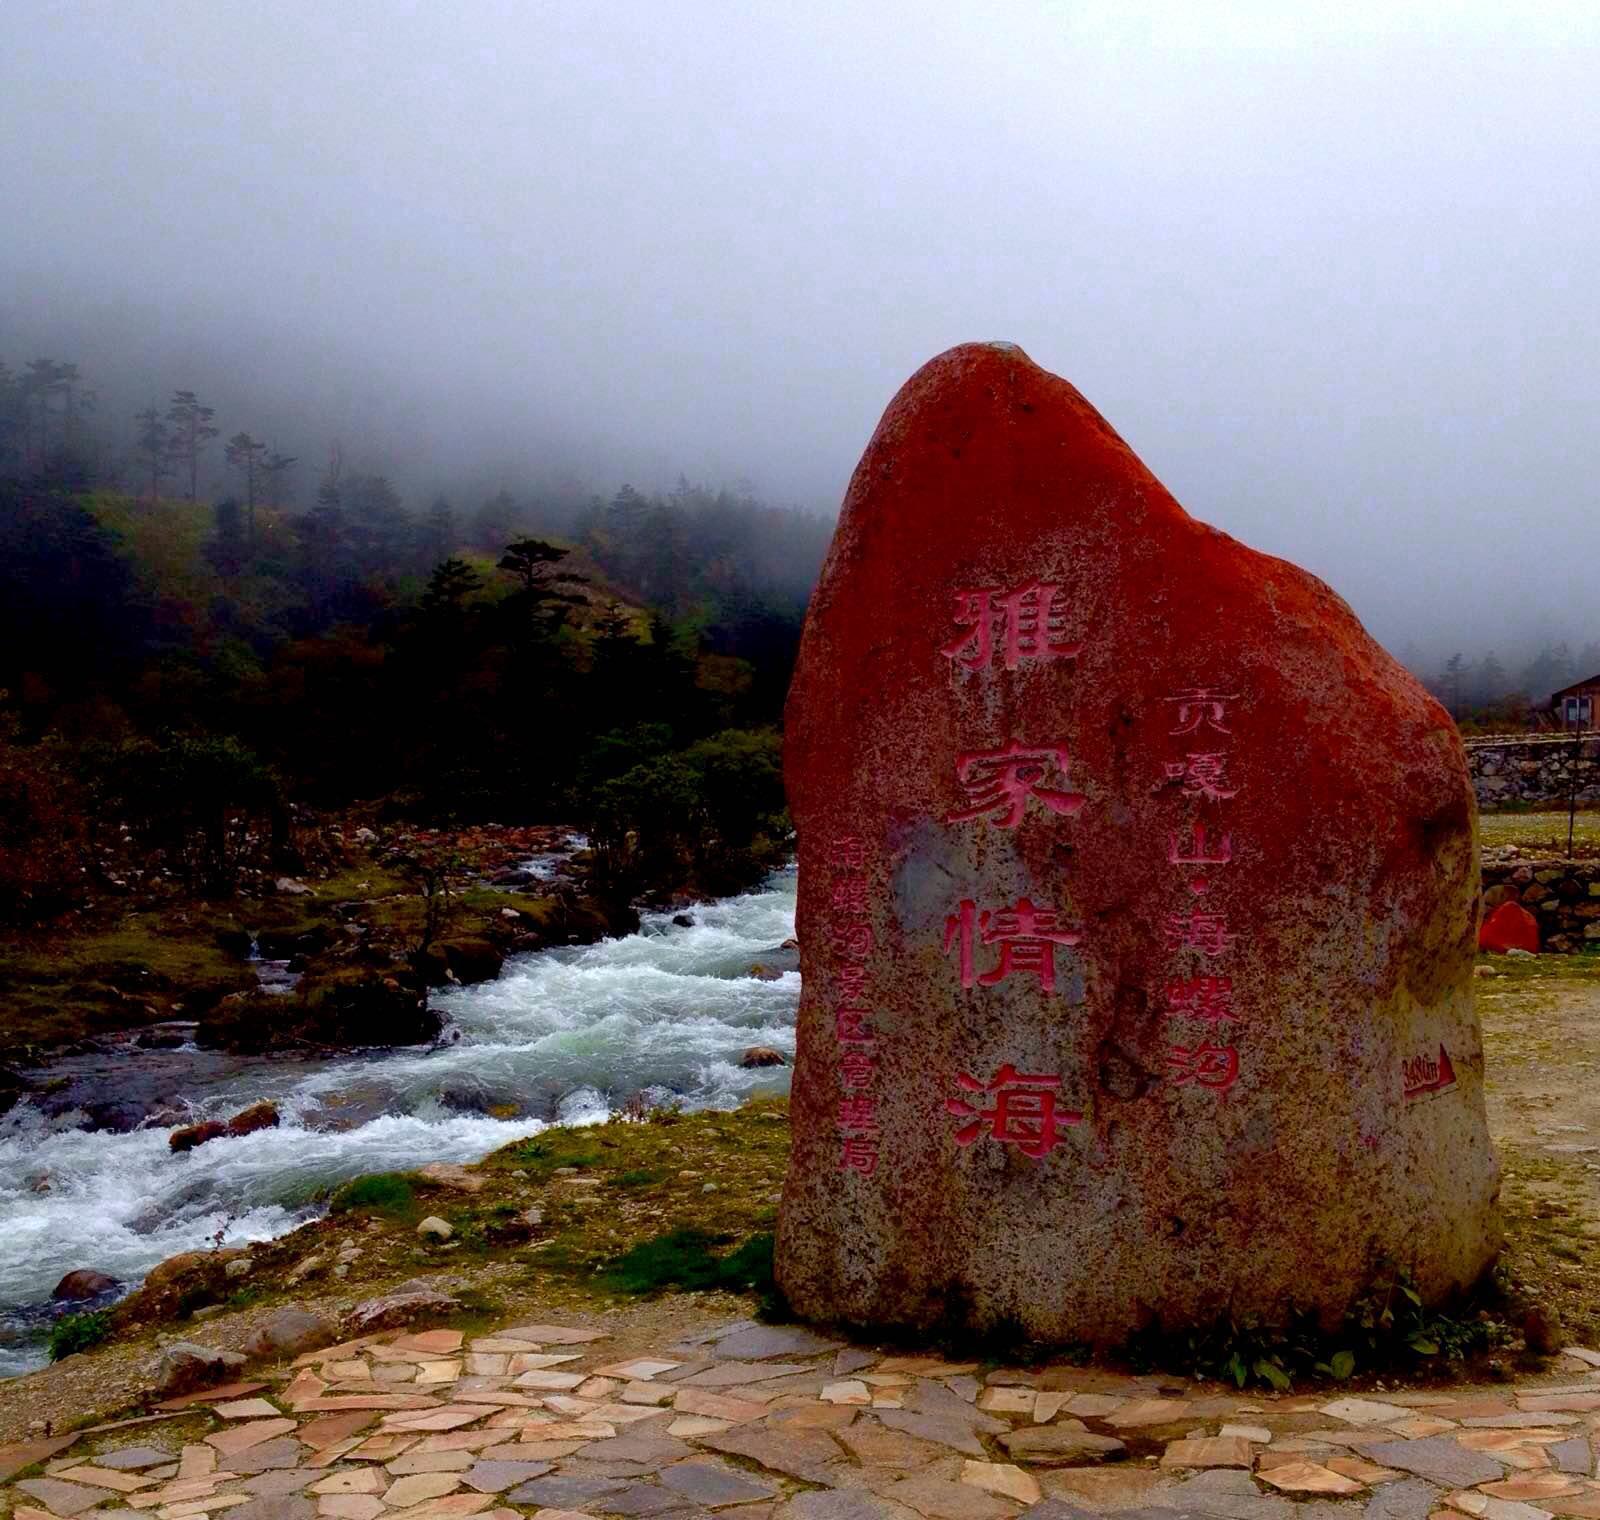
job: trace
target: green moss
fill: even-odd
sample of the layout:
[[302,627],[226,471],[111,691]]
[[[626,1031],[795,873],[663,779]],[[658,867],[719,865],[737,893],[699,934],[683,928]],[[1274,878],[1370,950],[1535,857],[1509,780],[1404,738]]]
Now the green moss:
[[[131,914],[115,927],[79,936],[39,936],[0,952],[0,996],[6,1009],[0,1059],[30,1048],[44,1048],[114,1029],[134,1028],[176,1017],[193,1017],[230,993],[256,985],[250,969],[216,942],[222,916],[150,912]],[[174,1002],[182,1005],[182,1014],[172,1012]]]

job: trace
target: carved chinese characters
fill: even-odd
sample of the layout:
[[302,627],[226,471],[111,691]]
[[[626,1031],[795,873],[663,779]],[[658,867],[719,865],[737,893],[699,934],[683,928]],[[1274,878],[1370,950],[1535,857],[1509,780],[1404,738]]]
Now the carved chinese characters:
[[867,962],[874,945],[867,913],[866,849],[860,837],[847,835],[834,838],[828,852],[831,917],[831,958],[827,971],[836,986],[833,1007],[838,1079],[843,1095],[838,1103],[839,1169],[870,1176],[877,1170],[879,1134],[873,1085],[876,1047],[867,995]]
[[1073,388],[1005,346],[968,345],[928,364],[895,399],[856,473],[807,622],[786,719],[785,770],[800,847],[799,926],[804,972],[791,1109],[793,1156],[778,1227],[778,1282],[801,1315],[865,1325],[1013,1324],[1038,1341],[1116,1343],[1154,1316],[1170,1327],[1209,1325],[1223,1313],[1279,1322],[1304,1309],[1336,1321],[1385,1258],[1405,1263],[1425,1297],[1437,1298],[1478,1275],[1496,1248],[1495,1169],[1482,1116],[1482,1045],[1470,997],[1476,867],[1470,786],[1450,721],[1317,580],[1190,519]]
[[[1163,762],[1166,781],[1177,782],[1188,819],[1168,832],[1166,857],[1189,899],[1167,916],[1163,930],[1171,967],[1179,973],[1166,983],[1167,1015],[1176,1021],[1175,1040],[1167,1050],[1168,1081],[1175,1086],[1193,1085],[1222,1094],[1239,1078],[1240,1062],[1233,1031],[1220,1030],[1220,1023],[1237,1024],[1232,975],[1181,975],[1194,969],[1194,955],[1217,963],[1238,953],[1238,935],[1230,930],[1222,893],[1213,894],[1233,860],[1233,834],[1220,826],[1220,807],[1236,798],[1239,788],[1224,786],[1230,752],[1226,749],[1208,749]],[[1166,698],[1176,720],[1167,735],[1189,744],[1200,730],[1207,730],[1206,743],[1232,743],[1228,709],[1239,701],[1239,692],[1197,687]],[[1198,1039],[1190,1039],[1188,1032],[1196,1023],[1203,1026]]]

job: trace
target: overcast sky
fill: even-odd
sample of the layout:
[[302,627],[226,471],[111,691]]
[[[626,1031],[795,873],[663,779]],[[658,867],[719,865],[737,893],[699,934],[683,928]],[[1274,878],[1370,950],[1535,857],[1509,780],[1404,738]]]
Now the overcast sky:
[[1391,644],[1474,641],[1487,623],[1600,638],[1600,504],[1595,487],[1600,338],[1600,7],[1592,0],[1470,3],[1052,0],[725,0],[0,0],[0,354],[14,364],[41,348],[103,368],[148,367],[154,394],[202,376],[226,397],[258,384],[296,395],[328,432],[371,425],[450,470],[466,457],[578,470],[598,486],[747,477],[764,496],[831,511],[888,397],[929,356],[964,339],[1008,338],[1079,386],[1193,513],[1324,574]]

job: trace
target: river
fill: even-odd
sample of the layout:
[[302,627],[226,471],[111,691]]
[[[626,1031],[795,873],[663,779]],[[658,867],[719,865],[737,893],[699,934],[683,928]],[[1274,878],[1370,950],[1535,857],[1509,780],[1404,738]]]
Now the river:
[[170,1086],[191,1119],[227,1116],[266,1097],[280,1105],[281,1126],[172,1155],[166,1127],[115,1133],[88,1128],[81,1107],[48,1117],[27,1098],[0,1121],[0,1377],[41,1366],[49,1293],[65,1272],[82,1266],[106,1272],[131,1285],[155,1264],[183,1250],[270,1239],[316,1215],[330,1187],[351,1177],[439,1160],[468,1161],[555,1122],[595,1121],[638,1092],[693,1108],[732,1107],[754,1093],[787,1089],[788,1068],[742,1069],[738,1058],[752,1044],[768,1045],[792,1057],[800,974],[790,969],[770,981],[748,975],[754,962],[794,963],[776,949],[794,934],[794,872],[779,873],[760,891],[692,909],[693,926],[674,925],[670,914],[647,914],[638,934],[596,944],[511,957],[496,981],[435,994],[450,1023],[441,1046],[311,1060],[231,1057],[185,1047],[75,1057],[50,1069],[87,1098],[133,1084]]

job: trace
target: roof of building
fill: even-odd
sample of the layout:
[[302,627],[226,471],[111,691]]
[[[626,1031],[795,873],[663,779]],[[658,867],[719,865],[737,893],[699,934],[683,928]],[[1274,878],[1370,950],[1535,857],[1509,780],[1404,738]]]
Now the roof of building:
[[1552,703],[1568,695],[1575,695],[1586,688],[1600,686],[1600,672],[1587,678],[1574,683],[1553,693],[1551,699]]

